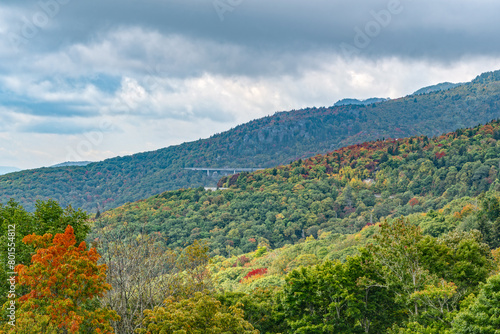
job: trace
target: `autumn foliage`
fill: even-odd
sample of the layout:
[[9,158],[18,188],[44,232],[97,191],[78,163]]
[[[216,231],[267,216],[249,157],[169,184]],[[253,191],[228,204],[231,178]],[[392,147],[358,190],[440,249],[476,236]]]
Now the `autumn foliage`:
[[68,225],[64,234],[57,234],[52,238],[51,233],[40,236],[33,234],[25,237],[22,242],[35,246],[36,252],[32,257],[31,266],[19,265],[15,268],[18,273],[18,284],[29,288],[31,292],[19,298],[17,329],[30,328],[28,332],[80,333],[78,332],[108,333],[114,332],[108,321],[119,319],[114,311],[99,308],[94,301],[96,297],[102,297],[111,287],[106,281],[106,265],[97,265],[100,256],[94,248],[86,251],[86,244],[82,241],[77,247],[73,228]]
[[414,206],[419,204],[419,200],[416,198],[412,198],[409,202],[408,204],[412,207],[414,207]]
[[266,268],[257,268],[259,269],[255,269],[249,272],[240,282],[247,282],[253,278],[265,276],[263,275],[267,274],[268,269]]

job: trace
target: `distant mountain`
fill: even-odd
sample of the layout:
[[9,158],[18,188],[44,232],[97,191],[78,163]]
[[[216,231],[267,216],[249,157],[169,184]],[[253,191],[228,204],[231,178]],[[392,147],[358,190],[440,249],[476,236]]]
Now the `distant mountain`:
[[76,166],[85,166],[93,162],[91,161],[70,161],[66,162],[50,166],[49,167],[59,167]]
[[0,175],[3,175],[9,173],[20,171],[21,169],[16,167],[0,166]]
[[114,158],[81,166],[74,166],[36,169],[0,176],[0,202],[5,202],[12,197],[31,210],[36,200],[52,198],[64,205],[70,205],[92,211],[113,208],[127,202],[141,199],[172,189],[205,186],[215,186],[220,176],[216,178],[202,171],[184,170],[188,167],[230,167],[234,168],[271,167],[287,163],[294,160],[328,152],[346,146],[383,138],[401,138],[419,135],[434,136],[461,128],[476,126],[500,117],[500,71],[482,74],[471,82],[445,91],[439,91],[421,95],[414,95],[369,105],[351,105],[323,108],[309,108],[287,112],[279,112],[271,116],[252,121],[206,139],[186,143],[154,151]]
[[370,105],[368,104],[383,102],[389,100],[388,98],[370,98],[365,100],[361,100],[349,98],[344,99],[340,100],[333,105],[335,106],[356,105]]
[[445,82],[439,84],[426,87],[420,89],[416,91],[413,95],[418,95],[425,94],[433,92],[442,91],[454,88],[464,84],[465,83],[455,83]]

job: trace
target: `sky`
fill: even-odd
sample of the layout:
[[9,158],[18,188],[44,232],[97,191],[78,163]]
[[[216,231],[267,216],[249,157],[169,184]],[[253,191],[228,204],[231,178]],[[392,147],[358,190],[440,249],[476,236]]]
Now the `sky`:
[[211,136],[245,122],[282,111],[310,107],[330,106],[342,98],[398,97],[410,94],[422,87],[443,82],[463,82],[471,80],[481,73],[500,69],[500,2],[496,0],[419,0],[163,0],[20,0],[0,3],[0,165],[33,168],[69,161],[94,161],[151,150]]

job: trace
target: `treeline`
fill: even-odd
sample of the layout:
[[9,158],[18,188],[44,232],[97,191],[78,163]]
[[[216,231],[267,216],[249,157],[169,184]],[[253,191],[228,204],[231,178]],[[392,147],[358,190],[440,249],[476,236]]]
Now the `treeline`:
[[254,251],[260,241],[268,243],[274,249],[295,243],[309,236],[317,237],[321,232],[353,233],[384,218],[398,217],[440,209],[453,200],[467,196],[473,197],[489,190],[500,190],[498,175],[500,163],[500,122],[495,121],[485,125],[461,130],[433,138],[422,136],[396,140],[390,139],[350,146],[327,154],[296,161],[291,164],[248,174],[244,173],[222,178],[219,185],[230,189],[211,192],[200,188],[171,191],[104,212],[95,224],[92,235],[97,236],[104,229],[112,229],[124,238],[131,238],[139,231],[144,234],[158,233],[162,236],[169,247],[179,247],[198,239],[208,242],[214,255],[235,255]]
[[312,108],[277,113],[236,127],[226,132],[204,139],[155,151],[110,159],[80,167],[45,168],[19,172],[0,177],[0,202],[5,203],[12,197],[32,212],[36,200],[55,199],[65,206],[70,204],[90,212],[102,211],[169,190],[215,184],[217,178],[209,178],[202,172],[186,171],[184,167],[271,167],[330,151],[345,146],[383,138],[400,138],[419,135],[434,136],[457,129],[482,124],[500,116],[500,75],[498,71],[483,74],[471,82],[452,89],[362,106],[353,105],[337,107]]

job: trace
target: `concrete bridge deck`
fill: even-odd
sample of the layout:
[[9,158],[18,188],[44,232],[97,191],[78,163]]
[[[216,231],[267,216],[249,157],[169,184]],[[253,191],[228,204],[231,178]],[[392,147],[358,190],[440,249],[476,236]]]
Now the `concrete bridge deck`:
[[235,174],[239,172],[253,172],[258,170],[262,170],[265,168],[214,168],[196,167],[192,167],[190,168],[184,168],[185,170],[200,171],[205,171],[207,172],[207,176],[211,176],[210,175],[211,172],[215,173],[216,172],[223,172]]

